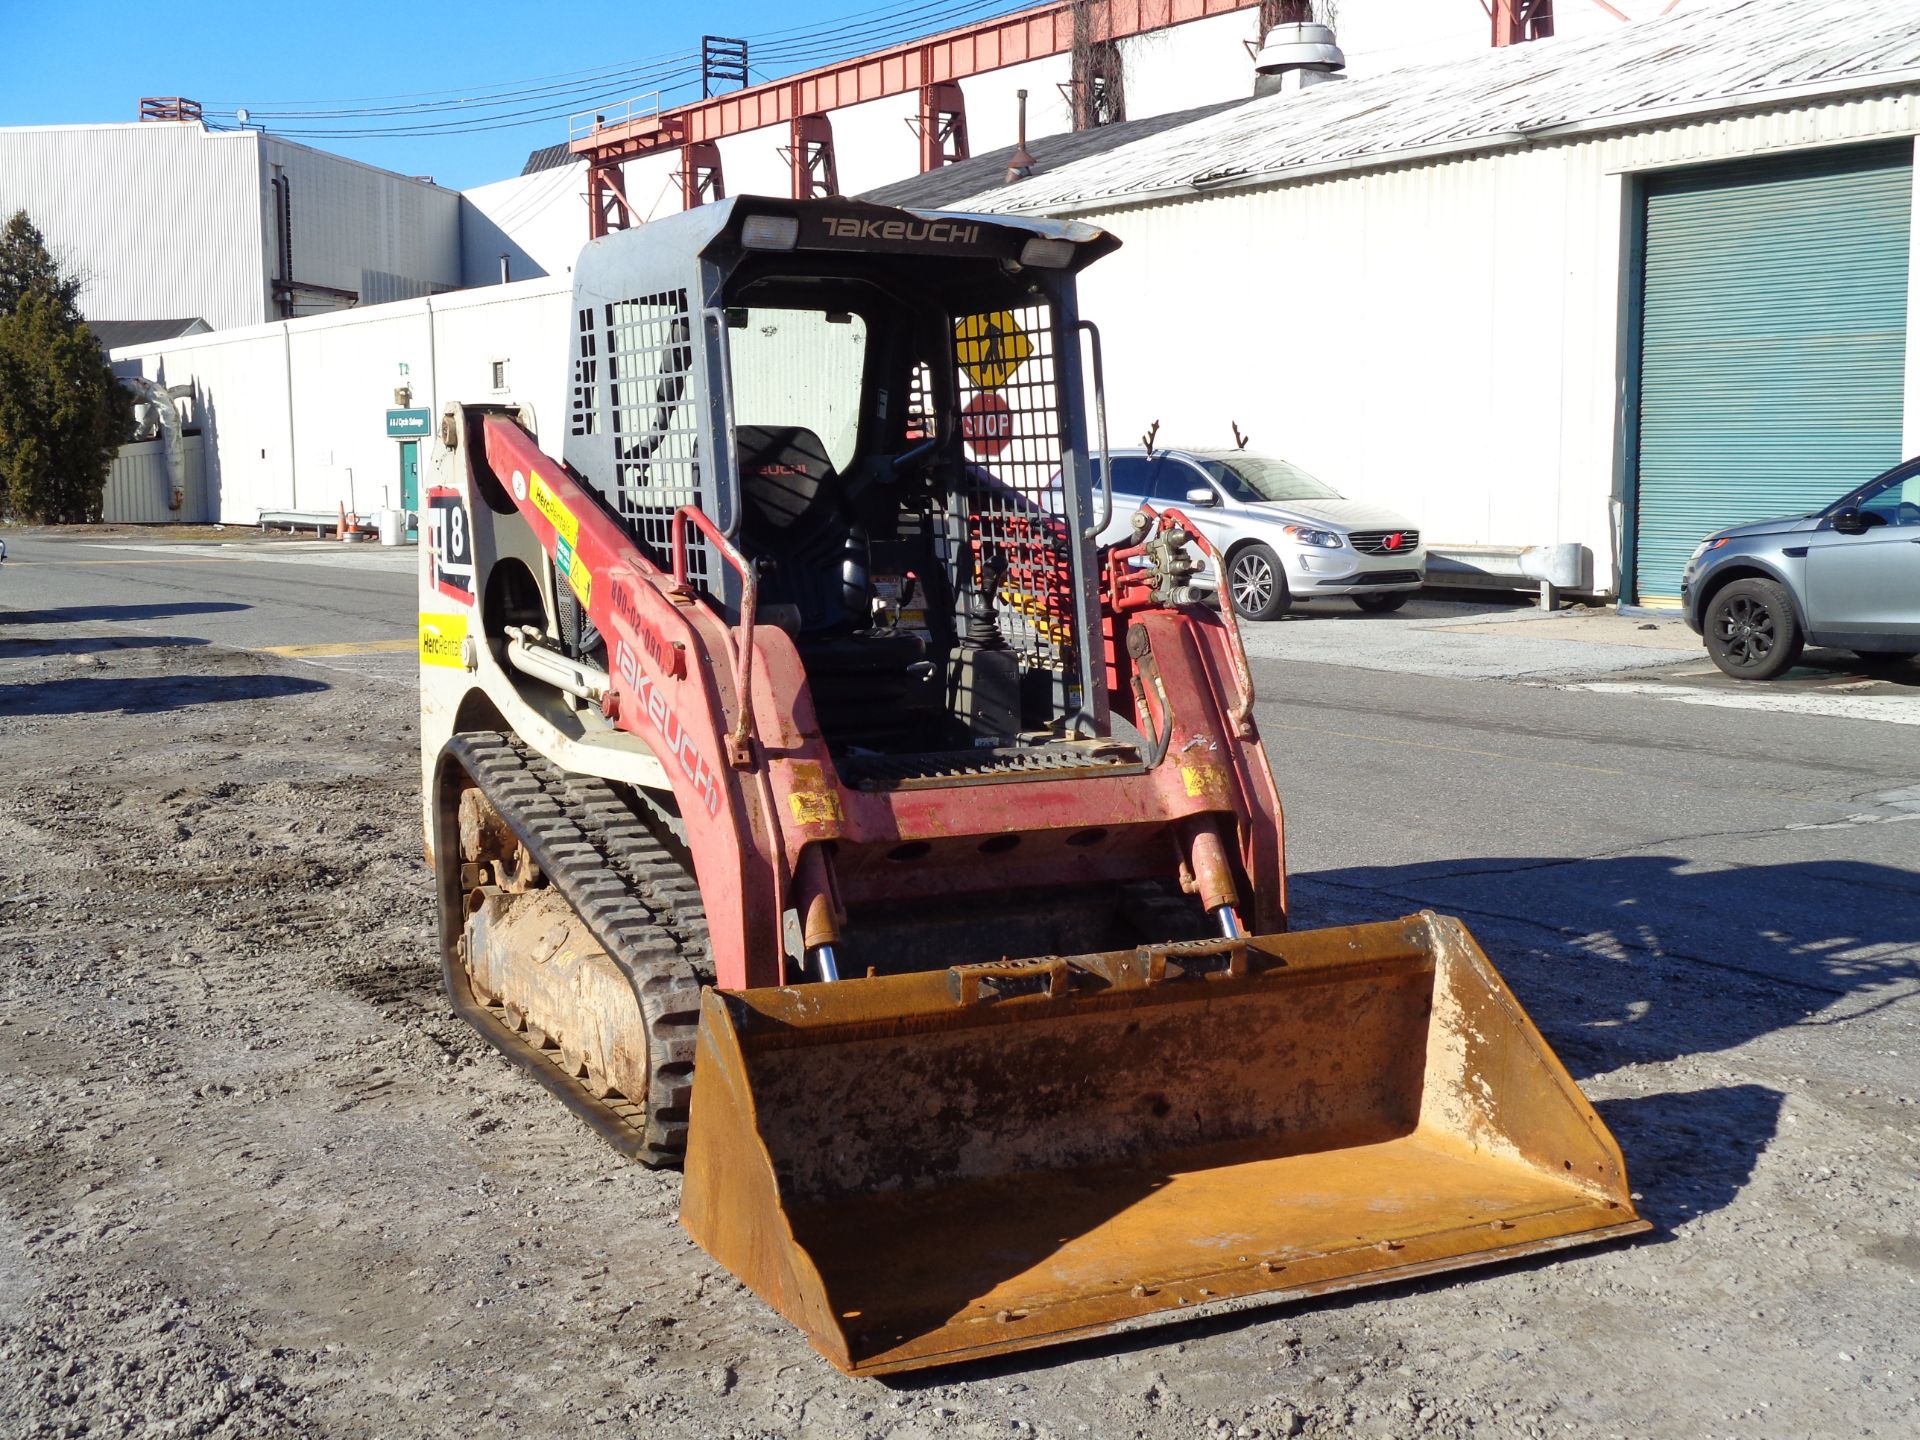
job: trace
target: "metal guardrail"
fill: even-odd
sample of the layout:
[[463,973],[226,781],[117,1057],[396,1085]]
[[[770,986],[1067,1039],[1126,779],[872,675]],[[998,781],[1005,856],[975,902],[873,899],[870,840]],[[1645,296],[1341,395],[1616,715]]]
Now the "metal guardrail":
[[655,91],[633,97],[612,107],[602,107],[575,113],[569,116],[569,144],[590,138],[603,130],[616,129],[639,121],[658,118],[662,112],[662,92]]
[[1427,585],[1524,590],[1539,587],[1541,609],[1556,610],[1562,590],[1590,590],[1592,586],[1592,555],[1585,545],[1574,543],[1538,546],[1449,545],[1429,543],[1427,547]]

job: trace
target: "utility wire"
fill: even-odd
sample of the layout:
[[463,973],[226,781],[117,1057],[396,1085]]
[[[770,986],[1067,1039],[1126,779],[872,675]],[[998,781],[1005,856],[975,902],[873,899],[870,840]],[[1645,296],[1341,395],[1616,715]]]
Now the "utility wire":
[[[421,95],[458,95],[456,99],[352,108],[339,102],[326,109],[298,110],[291,107],[314,102],[279,102],[283,109],[247,107],[251,119],[291,121],[295,128],[274,127],[274,132],[292,138],[401,138],[521,128],[657,88],[665,95],[690,89],[701,72],[697,54],[691,50],[648,57],[664,64],[649,70],[641,61],[610,69],[570,72],[588,79],[572,84],[528,84],[514,89],[453,92],[415,92]],[[1010,13],[1032,6],[997,0],[924,0],[918,4],[861,12],[824,27],[794,26],[748,38],[752,57],[804,69],[817,60],[838,58],[883,46],[889,37],[916,38],[930,25],[960,20],[981,12]],[[753,40],[792,35],[792,40],[754,47]],[[440,123],[426,123],[434,115],[460,116]]]
[[[591,83],[592,77],[609,73],[607,67],[598,66],[482,85],[361,97],[341,97],[261,101],[227,100],[207,101],[207,106],[225,109],[237,107],[253,109],[255,105],[288,108],[304,106],[341,107],[401,100],[477,96],[580,77],[588,77],[581,83]],[[744,36],[750,42],[775,39],[782,36],[813,33],[819,28],[811,22]],[[637,58],[612,68],[617,71],[654,61],[677,58],[698,53],[690,49]],[[875,15],[895,13],[899,8],[897,3],[851,13],[832,22],[836,24]],[[1024,5],[1013,8],[1031,8]]]
[[[633,96],[630,86],[595,95],[579,97],[558,106],[539,106],[490,117],[485,123],[463,120],[368,128],[272,129],[272,134],[293,139],[402,138],[484,133],[546,123]],[[696,90],[700,67],[694,66],[673,73],[668,78],[691,76],[674,85],[656,84],[664,106],[667,97]]]

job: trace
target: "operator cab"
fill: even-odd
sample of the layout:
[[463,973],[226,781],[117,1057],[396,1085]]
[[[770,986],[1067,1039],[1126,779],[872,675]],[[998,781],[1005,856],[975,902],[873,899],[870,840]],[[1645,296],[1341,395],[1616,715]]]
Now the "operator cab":
[[[993,753],[1103,736],[1109,732],[1091,537],[1101,524],[1087,461],[1072,273],[1115,243],[1091,226],[910,213],[849,202],[799,205],[749,196],[651,223],[613,247],[589,246],[576,273],[576,386],[567,462],[596,486],[658,563],[670,563],[674,511],[695,505],[731,538],[756,572],[757,622],[786,632],[802,660],[822,735],[844,770],[894,757],[968,757],[976,769]],[[738,617],[742,582],[715,547],[696,538],[687,550],[687,576],[728,617]]]
[[[1052,358],[1057,351],[1047,286],[1021,266],[946,256],[800,253],[744,256],[725,290],[726,359],[740,497],[738,544],[759,569],[760,621],[785,629],[800,654],[823,735],[843,758],[939,754],[1038,744],[1089,732],[1074,593],[1086,546],[1076,541],[1073,506],[1060,472],[1065,437]],[[967,418],[994,416],[990,434]]]

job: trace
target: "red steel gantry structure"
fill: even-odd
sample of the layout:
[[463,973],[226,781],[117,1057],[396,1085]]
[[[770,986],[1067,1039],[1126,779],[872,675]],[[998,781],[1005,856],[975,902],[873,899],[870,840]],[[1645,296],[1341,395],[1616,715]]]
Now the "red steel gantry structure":
[[1093,39],[1110,41],[1235,11],[1257,8],[1259,0],[1063,0],[1053,3],[668,110],[612,118],[596,115],[569,143],[573,153],[587,159],[590,227],[593,238],[640,223],[621,185],[621,167],[630,160],[678,149],[683,202],[688,207],[725,196],[717,142],[724,137],[783,123],[789,127],[788,156],[794,198],[812,198],[835,184],[828,111],[917,90],[919,111],[910,123],[919,137],[921,172],[968,158],[966,119],[959,81],[966,77],[1074,50],[1076,9],[1086,11]]

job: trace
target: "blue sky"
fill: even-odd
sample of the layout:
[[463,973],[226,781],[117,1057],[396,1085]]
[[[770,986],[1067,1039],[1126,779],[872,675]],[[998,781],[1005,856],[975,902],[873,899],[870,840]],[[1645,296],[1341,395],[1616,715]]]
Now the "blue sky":
[[256,122],[311,145],[462,188],[518,173],[529,150],[567,139],[567,114],[659,89],[668,105],[699,95],[697,54],[702,33],[749,37],[755,82],[1022,7],[1018,0],[714,0],[706,4],[587,7],[480,0],[415,0],[405,3],[340,0],[324,9],[208,0],[174,10],[1,0],[0,125],[132,121],[144,95],[182,95],[203,102],[208,122],[232,125],[236,106],[248,106]]

